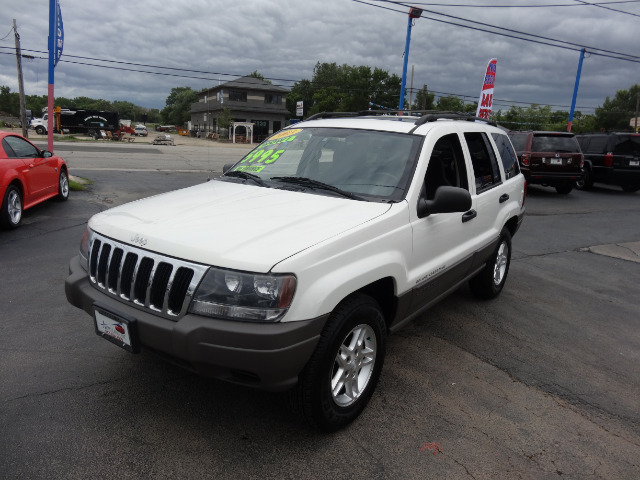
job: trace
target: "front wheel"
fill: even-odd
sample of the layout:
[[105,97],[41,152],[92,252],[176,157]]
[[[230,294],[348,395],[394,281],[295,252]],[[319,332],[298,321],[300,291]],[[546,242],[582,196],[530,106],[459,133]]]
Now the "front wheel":
[[61,169],[59,177],[58,188],[58,194],[56,198],[61,201],[66,201],[69,196],[69,184],[68,175],[65,169]]
[[489,299],[496,297],[502,290],[506,281],[510,264],[511,252],[511,233],[503,227],[498,244],[492,255],[487,262],[486,266],[474,277],[469,281],[469,285],[472,292],[480,298]]
[[0,213],[0,226],[7,229],[12,229],[16,228],[21,224],[23,211],[22,196],[19,188],[14,185],[9,185],[4,196]]
[[303,415],[310,424],[320,430],[328,432],[344,427],[358,417],[369,401],[377,384],[382,369],[385,353],[387,334],[385,321],[378,303],[368,295],[356,294],[341,302],[332,313],[322,334],[317,347],[302,374],[298,384],[289,394],[290,403],[294,410]]
[[36,133],[40,135],[42,135],[46,134],[46,129],[42,126],[36,126],[35,129]]

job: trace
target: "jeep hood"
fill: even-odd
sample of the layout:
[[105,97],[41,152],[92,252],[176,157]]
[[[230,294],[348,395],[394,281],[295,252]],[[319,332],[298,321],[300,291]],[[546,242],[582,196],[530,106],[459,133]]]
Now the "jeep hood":
[[203,264],[250,271],[267,272],[280,261],[310,247],[358,226],[388,211],[390,204],[360,201],[343,198],[213,180],[203,184],[125,204],[95,215],[89,222],[89,227],[102,235],[158,253]]

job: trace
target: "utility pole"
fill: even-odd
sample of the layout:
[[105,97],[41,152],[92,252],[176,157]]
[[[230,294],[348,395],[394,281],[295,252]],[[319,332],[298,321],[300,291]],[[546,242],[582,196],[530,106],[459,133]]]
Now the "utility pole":
[[572,102],[567,129],[568,132],[571,132],[572,125],[575,109],[578,90],[583,62],[586,50],[583,47],[581,50],[577,72],[576,78],[572,100]]
[[413,25],[413,20],[420,17],[423,10],[415,7],[411,7],[409,12],[404,57],[403,67],[403,71],[399,104],[399,110],[404,110],[404,100],[406,80],[408,59],[409,53],[411,33],[411,29]]
[[15,37],[15,42],[17,65],[18,72],[19,94],[19,98],[20,118],[22,129],[22,135],[26,137],[27,135],[26,112],[26,108],[24,95],[24,91],[21,60],[20,37],[18,33],[15,19],[13,19],[13,26]]

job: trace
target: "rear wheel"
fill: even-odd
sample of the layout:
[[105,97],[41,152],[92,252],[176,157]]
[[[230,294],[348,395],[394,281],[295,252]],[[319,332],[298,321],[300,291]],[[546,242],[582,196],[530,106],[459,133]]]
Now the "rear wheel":
[[19,188],[14,185],[9,185],[5,193],[0,213],[0,225],[4,228],[11,229],[16,228],[21,224],[23,211],[22,196]]
[[589,167],[585,165],[582,177],[576,181],[576,187],[581,190],[588,190],[592,189],[593,185],[593,178],[592,173]]
[[571,183],[565,183],[567,184],[557,185],[555,188],[558,194],[566,194],[570,193],[573,189],[573,184]]
[[503,227],[498,244],[483,270],[469,281],[469,285],[472,292],[480,298],[489,299],[496,297],[502,290],[506,281],[510,264],[511,252],[511,236],[509,231]]
[[387,335],[385,321],[378,303],[367,295],[357,294],[341,302],[332,313],[324,330],[315,351],[300,377],[299,383],[289,394],[290,403],[293,409],[304,416],[311,425],[323,431],[334,431],[345,426],[358,417],[372,396],[382,369],[384,359]]
[[36,133],[40,135],[44,135],[46,133],[46,129],[42,126],[38,125],[40,126],[36,126],[35,129]]

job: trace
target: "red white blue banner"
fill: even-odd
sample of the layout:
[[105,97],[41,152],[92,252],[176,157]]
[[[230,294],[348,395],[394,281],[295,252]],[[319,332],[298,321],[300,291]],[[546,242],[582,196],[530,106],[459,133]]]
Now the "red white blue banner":
[[54,67],[56,66],[61,56],[63,51],[64,37],[64,31],[63,24],[60,7],[59,0],[56,0],[56,23],[55,34],[54,63]]
[[484,78],[481,92],[476,113],[476,117],[488,119],[492,110],[493,96],[495,83],[495,79],[497,63],[497,59],[494,58],[489,61]]

